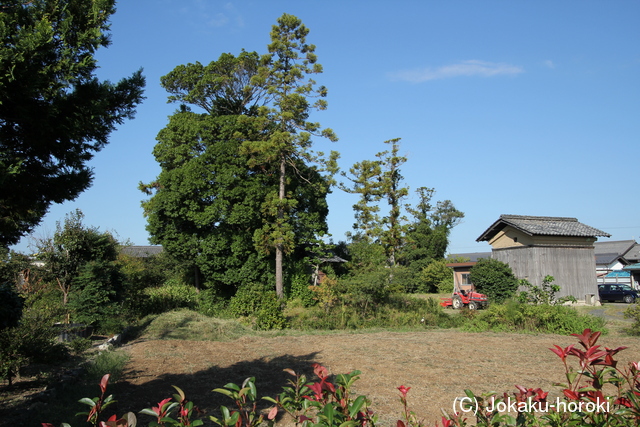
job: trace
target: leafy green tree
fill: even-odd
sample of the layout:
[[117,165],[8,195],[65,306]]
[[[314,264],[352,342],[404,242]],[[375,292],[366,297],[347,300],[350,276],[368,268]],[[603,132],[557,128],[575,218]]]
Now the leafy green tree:
[[56,285],[62,294],[62,304],[69,310],[76,311],[80,316],[91,311],[95,313],[104,312],[107,305],[116,301],[121,290],[122,279],[117,263],[118,241],[109,232],[100,232],[97,228],[87,227],[82,223],[83,215],[79,209],[65,216],[64,224],[58,223],[53,237],[41,240],[37,243],[38,259],[44,261],[45,278]]
[[[171,116],[169,124],[159,132],[154,154],[162,169],[157,179],[149,184],[141,184],[140,189],[152,197],[143,203],[152,243],[161,244],[171,256],[203,277],[205,287],[214,289],[222,295],[231,296],[245,283],[260,283],[273,276],[273,268],[267,251],[257,249],[270,248],[269,239],[262,231],[265,218],[274,214],[269,204],[277,192],[279,183],[277,162],[255,161],[256,154],[247,150],[245,143],[269,137],[273,126],[257,115],[266,98],[265,88],[252,82],[259,69],[259,56],[255,53],[242,52],[238,57],[226,53],[206,66],[197,63],[178,66],[162,79],[162,85],[171,94],[168,101],[181,103],[180,109]],[[312,240],[318,232],[326,232],[328,182],[315,169],[308,166],[300,159],[292,159],[291,166],[301,174],[288,177],[288,196],[295,200],[289,211],[291,238],[288,248],[290,252]],[[206,111],[197,112],[191,108]]]
[[99,81],[94,75],[97,65],[94,56],[97,48],[109,46],[109,18],[114,12],[114,0],[6,0],[0,6],[0,112],[0,245],[12,245],[36,226],[52,204],[74,199],[91,185],[92,172],[87,162],[108,143],[108,135],[127,118],[132,118],[136,106],[143,98],[144,79],[140,70],[116,84],[106,81]]
[[490,301],[500,303],[515,295],[520,283],[513,273],[509,265],[493,258],[480,259],[470,270],[470,279],[478,291],[487,295]]
[[401,262],[408,267],[411,272],[412,288],[432,292],[436,291],[434,282],[426,289],[420,273],[434,262],[438,262],[444,259],[449,242],[450,231],[464,217],[463,213],[457,210],[450,200],[438,201],[434,207],[431,202],[435,189],[420,186],[416,191],[419,200],[415,207],[407,207],[412,219],[407,226],[407,231],[404,245],[401,251]]
[[[352,182],[350,186],[341,183],[340,189],[360,196],[358,201],[354,206],[356,221],[353,228],[357,231],[351,236],[355,253],[364,255],[376,253],[365,249],[362,245],[381,245],[385,252],[388,265],[393,267],[399,264],[408,267],[408,272],[402,275],[410,282],[405,283],[405,288],[415,290],[422,286],[420,272],[434,260],[444,259],[450,231],[464,215],[448,200],[438,202],[435,207],[430,202],[435,190],[421,186],[417,191],[420,200],[414,208],[409,205],[405,201],[408,196],[409,187],[404,186],[400,168],[407,161],[406,157],[399,155],[399,139],[392,139],[384,143],[391,145],[391,149],[376,154],[377,160],[367,160],[354,164],[348,173],[341,174]],[[381,205],[384,200],[389,209],[381,214]],[[407,217],[407,213],[414,218],[410,221]]]
[[[263,56],[261,66],[252,83],[267,90],[268,104],[258,109],[259,121],[268,132],[265,137],[245,142],[244,148],[252,157],[250,167],[276,165],[274,172],[278,178],[278,188],[264,200],[262,209],[268,221],[256,232],[254,239],[257,247],[266,252],[275,251],[275,281],[276,293],[281,300],[284,296],[283,267],[284,256],[293,250],[296,230],[292,220],[294,216],[292,211],[298,203],[294,193],[288,189],[288,181],[297,176],[318,192],[327,192],[331,181],[326,179],[313,180],[306,176],[300,165],[317,165],[308,167],[308,171],[317,174],[324,172],[335,173],[337,169],[336,161],[338,154],[333,151],[328,158],[322,153],[315,153],[312,149],[312,136],[322,136],[336,142],[337,138],[331,129],[322,129],[319,123],[309,121],[311,110],[324,110],[328,106],[326,101],[327,89],[323,86],[317,86],[311,75],[322,73],[322,66],[316,61],[315,46],[306,42],[309,30],[297,17],[284,13],[272,28],[268,54]],[[310,98],[317,98],[311,103]]]
[[16,292],[15,288],[16,287],[9,283],[0,284],[0,331],[4,329],[17,326],[22,313],[24,302],[23,298]]
[[451,268],[447,267],[447,261],[444,259],[437,259],[431,261],[427,266],[423,268],[419,276],[421,280],[418,290],[422,292],[451,292],[453,289],[453,273]]

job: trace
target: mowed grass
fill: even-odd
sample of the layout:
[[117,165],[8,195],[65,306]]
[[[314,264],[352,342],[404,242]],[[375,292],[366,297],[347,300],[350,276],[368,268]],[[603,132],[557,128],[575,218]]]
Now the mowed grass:
[[229,341],[234,340],[246,335],[253,335],[254,331],[240,323],[238,320],[230,319],[212,318],[190,310],[177,310],[157,315],[148,316],[141,323],[146,326],[143,331],[143,336],[147,339],[173,339],[203,341]]

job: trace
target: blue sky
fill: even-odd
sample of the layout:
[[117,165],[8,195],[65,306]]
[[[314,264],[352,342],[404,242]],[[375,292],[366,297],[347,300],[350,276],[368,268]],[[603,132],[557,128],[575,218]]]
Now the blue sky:
[[[337,132],[339,142],[317,141],[316,149],[340,151],[342,170],[385,149],[384,140],[402,138],[401,153],[409,158],[401,171],[412,190],[421,186],[434,187],[436,200],[450,199],[466,217],[451,233],[450,253],[489,251],[489,245],[474,240],[502,214],[568,216],[613,235],[609,240],[637,239],[640,234],[640,200],[635,193],[640,148],[640,1],[359,1],[317,0],[295,1],[137,0],[119,2],[112,20],[112,46],[98,52],[100,78],[115,81],[142,67],[147,80],[146,98],[134,119],[119,127],[110,138],[111,143],[90,162],[96,176],[92,187],[72,202],[53,206],[33,235],[40,238],[54,233],[56,222],[78,207],[85,215],[85,223],[111,232],[135,244],[149,244],[137,184],[154,180],[160,170],[152,155],[156,135],[178,105],[166,104],[167,94],[159,85],[159,78],[180,64],[215,61],[222,52],[237,54],[243,49],[265,53],[271,27],[283,12],[298,16],[310,30],[308,42],[313,43],[325,72],[315,80],[329,88],[328,110],[314,114],[313,119]],[[342,240],[354,221],[351,207],[357,199],[336,189],[329,199],[329,227],[335,241]],[[14,248],[28,253],[29,237]]]

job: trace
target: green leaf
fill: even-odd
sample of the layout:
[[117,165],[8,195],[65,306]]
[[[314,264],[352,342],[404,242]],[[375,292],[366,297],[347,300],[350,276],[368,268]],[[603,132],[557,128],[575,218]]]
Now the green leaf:
[[224,388],[229,389],[235,390],[236,391],[240,391],[240,387],[234,383],[229,383],[225,385]]
[[97,397],[95,401],[89,398],[83,398],[78,401],[80,403],[82,403],[91,407],[93,407],[96,405]]
[[229,397],[233,397],[234,393],[233,392],[226,389],[221,388],[217,388],[212,390],[214,392],[220,393],[225,395]]
[[138,412],[141,414],[148,415],[155,417],[157,417],[158,416],[156,412],[149,408],[146,408]]
[[175,399],[179,402],[182,402],[187,399],[186,398],[185,393],[178,387],[174,385],[172,386],[178,393],[178,395],[176,397],[174,394]]
[[351,418],[355,418],[358,413],[366,401],[366,397],[362,395],[356,398],[353,403],[350,407],[349,410],[349,414]]

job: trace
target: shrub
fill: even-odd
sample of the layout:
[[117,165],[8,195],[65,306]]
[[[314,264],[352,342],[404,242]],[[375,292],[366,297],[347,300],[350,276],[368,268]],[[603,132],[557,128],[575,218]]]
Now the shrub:
[[513,296],[517,290],[519,283],[508,264],[491,258],[487,258],[478,260],[476,265],[471,268],[470,273],[470,279],[478,291],[487,295],[492,303],[495,302],[500,303]]
[[553,276],[546,275],[540,287],[536,286],[524,279],[519,281],[521,288],[525,288],[526,290],[521,291],[518,297],[519,301],[536,305],[543,304],[551,305],[560,304],[569,301],[575,302],[577,300],[572,296],[566,296],[556,300],[555,294],[560,290],[560,286],[556,285]]
[[129,361],[129,357],[127,353],[117,350],[111,350],[98,353],[95,358],[90,361],[87,365],[87,373],[90,379],[98,379],[103,377],[104,375],[109,374],[113,380],[118,380],[123,373],[127,362]]
[[288,324],[283,313],[282,304],[278,299],[275,291],[267,290],[262,286],[253,284],[241,288],[229,302],[228,310],[232,315],[240,317],[247,317],[250,321],[253,327],[260,330],[283,329]]
[[15,291],[15,287],[10,284],[6,283],[4,284],[0,284],[0,330],[11,327],[17,326],[22,315],[22,313],[24,302],[23,298]]
[[68,345],[74,355],[80,355],[90,348],[92,347],[92,342],[90,338],[84,338],[78,337],[69,342]]
[[227,308],[229,300],[222,297],[217,293],[215,289],[204,289],[198,294],[196,310],[197,312],[210,317],[228,317]]
[[337,291],[343,294],[341,297],[346,304],[355,307],[360,311],[360,315],[364,317],[376,310],[378,306],[387,301],[391,291],[392,282],[394,278],[392,274],[392,270],[388,268],[379,268],[372,271],[345,278],[341,278],[338,283]]
[[0,330],[0,377],[7,379],[10,385],[21,368],[31,363],[46,364],[57,362],[67,357],[65,346],[55,341],[56,333],[52,327],[53,321],[49,314],[40,310],[28,308],[24,311],[19,323],[16,327]]
[[524,304],[511,300],[503,304],[492,304],[488,309],[475,312],[469,312],[465,318],[465,322],[462,328],[469,331],[485,331],[490,330],[512,332],[535,332],[565,334],[577,333],[588,328],[596,330],[605,331],[605,320],[599,317],[581,314],[571,307],[556,305],[536,305]]
[[431,293],[437,290],[439,292],[451,292],[453,289],[453,277],[452,270],[446,266],[447,261],[443,259],[441,260],[434,260],[430,263],[422,270],[421,275],[422,283],[419,289],[420,292]]
[[143,297],[137,310],[138,316],[142,317],[152,314],[158,314],[181,308],[194,309],[198,302],[198,295],[197,291],[194,287],[176,279],[169,279],[163,286],[155,288],[148,288],[143,291]]
[[298,299],[304,307],[311,307],[317,303],[314,292],[310,288],[309,275],[304,273],[296,273],[291,276],[288,294],[288,299]]
[[628,330],[629,334],[634,335],[640,335],[640,306],[637,304],[633,304],[626,309],[624,313],[624,317],[632,320],[632,324]]
[[402,328],[444,327],[459,326],[459,316],[450,316],[445,313],[437,300],[430,298],[425,299],[396,294],[390,296],[385,304],[380,304],[368,316],[361,316],[359,308],[340,301],[326,310],[318,306],[299,312],[289,320],[292,328],[304,330],[320,330],[325,329],[330,330],[376,328]]

